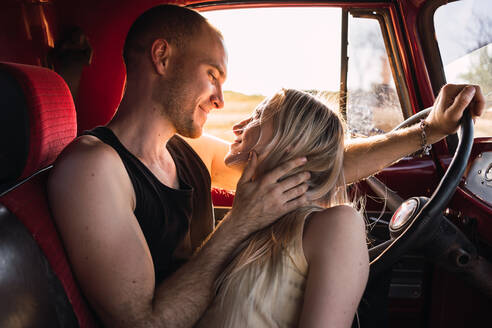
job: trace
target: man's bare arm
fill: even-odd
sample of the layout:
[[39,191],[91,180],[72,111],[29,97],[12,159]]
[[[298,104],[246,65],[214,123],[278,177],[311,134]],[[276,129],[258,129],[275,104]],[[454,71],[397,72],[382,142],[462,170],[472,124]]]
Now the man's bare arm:
[[57,163],[48,184],[50,204],[74,271],[85,294],[105,324],[111,327],[191,327],[202,314],[213,295],[213,283],[232,250],[248,235],[257,229],[269,224],[276,218],[298,206],[307,202],[305,197],[290,201],[303,193],[308,187],[301,183],[307,179],[308,174],[301,174],[280,183],[275,182],[278,178],[301,162],[291,162],[277,169],[260,181],[251,180],[256,156],[239,183],[235,207],[201,249],[182,267],[159,286],[155,285],[153,263],[144,236],[133,213],[135,197],[131,183],[121,162],[115,152],[105,146],[88,145],[79,142],[69,147]]
[[[374,174],[398,160],[420,149],[421,145],[421,130],[418,125],[381,135],[365,138],[358,138],[348,141],[345,148],[344,167],[345,178],[347,183],[355,182]],[[429,144],[435,143],[450,134],[456,132],[459,122],[464,110],[469,107],[474,118],[481,115],[485,106],[485,100],[479,86],[447,85],[442,88],[435,102],[434,107],[426,120],[428,126],[426,130],[427,138]]]

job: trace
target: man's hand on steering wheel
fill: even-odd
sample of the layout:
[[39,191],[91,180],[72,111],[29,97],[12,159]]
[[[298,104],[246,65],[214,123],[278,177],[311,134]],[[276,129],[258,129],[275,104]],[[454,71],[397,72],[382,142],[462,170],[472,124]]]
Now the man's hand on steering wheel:
[[485,107],[485,98],[479,86],[477,85],[460,85],[446,84],[440,91],[435,101],[433,108],[425,120],[428,127],[429,142],[434,143],[448,135],[456,132],[459,126],[459,122],[463,114],[464,110],[469,107],[473,120],[477,117],[481,116]]

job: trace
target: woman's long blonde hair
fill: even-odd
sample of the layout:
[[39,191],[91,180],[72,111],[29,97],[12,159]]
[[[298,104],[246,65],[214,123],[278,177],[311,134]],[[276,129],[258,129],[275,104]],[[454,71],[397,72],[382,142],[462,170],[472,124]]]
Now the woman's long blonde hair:
[[[273,137],[267,147],[266,157],[258,164],[255,176],[259,177],[286,161],[303,156],[307,157],[308,161],[305,165],[289,173],[284,179],[301,171],[308,171],[312,174],[308,182],[308,193],[313,205],[303,207],[287,214],[268,227],[251,235],[243,244],[227,267],[216,281],[217,295],[220,301],[225,299],[228,293],[236,293],[238,288],[244,289],[251,295],[268,292],[282,276],[282,251],[290,247],[302,247],[302,232],[306,217],[313,212],[338,204],[346,203],[347,197],[345,190],[343,174],[344,126],[340,117],[319,99],[304,92],[290,89],[283,89],[263,101],[257,108],[251,124],[260,124],[268,119],[273,121]],[[228,313],[232,320],[234,313]]]

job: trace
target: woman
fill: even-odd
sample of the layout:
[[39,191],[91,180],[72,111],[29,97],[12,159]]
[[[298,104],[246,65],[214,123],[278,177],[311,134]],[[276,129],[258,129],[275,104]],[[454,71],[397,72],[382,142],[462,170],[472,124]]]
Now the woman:
[[240,123],[233,128],[237,138],[225,159],[226,165],[244,167],[251,152],[255,152],[259,158],[255,174],[257,178],[282,163],[291,159],[306,156],[309,161],[300,169],[309,171],[311,175],[308,181],[308,194],[312,202],[311,206],[301,208],[282,217],[272,225],[250,236],[242,245],[216,283],[217,295],[197,326],[206,327],[350,327],[367,280],[368,272],[368,259],[363,218],[351,207],[346,205],[346,196],[342,169],[344,141],[344,132],[342,123],[338,116],[324,104],[307,93],[291,89],[280,91],[259,105],[251,118]]

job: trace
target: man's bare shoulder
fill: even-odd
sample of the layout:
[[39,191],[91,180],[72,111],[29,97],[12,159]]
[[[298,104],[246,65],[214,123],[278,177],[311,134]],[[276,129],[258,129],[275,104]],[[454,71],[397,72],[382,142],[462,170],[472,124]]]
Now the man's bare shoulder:
[[48,181],[48,191],[50,196],[57,196],[55,197],[50,197],[52,202],[63,193],[82,193],[86,190],[90,190],[95,194],[115,191],[122,197],[129,197],[132,199],[133,192],[129,178],[122,161],[117,153],[114,149],[97,138],[92,136],[81,136],[76,139],[66,147],[57,159],[51,172]]
[[115,164],[119,161],[121,162],[118,155],[114,149],[97,138],[93,136],[83,135],[72,141],[62,152],[55,162],[55,168],[65,165],[84,165],[88,164],[93,165],[108,165]]
[[92,171],[105,172],[112,171],[115,173],[124,169],[123,163],[115,150],[110,146],[104,143],[96,137],[84,135],[77,138],[65,148],[57,159],[54,165],[53,171],[49,180],[55,179],[60,174],[67,174],[70,176],[83,174],[87,171]]

